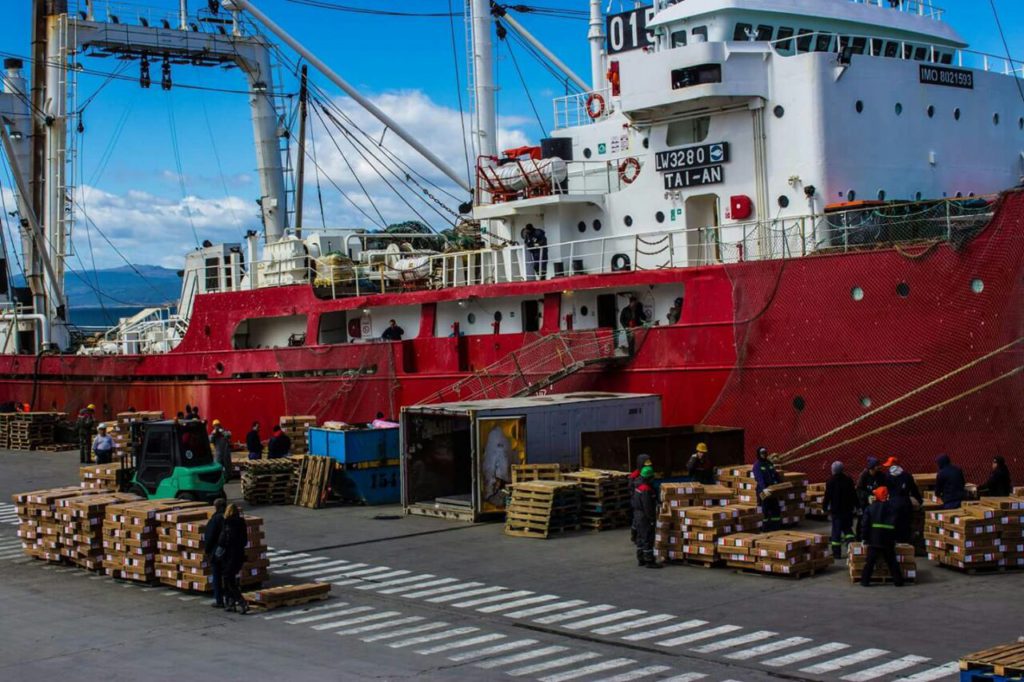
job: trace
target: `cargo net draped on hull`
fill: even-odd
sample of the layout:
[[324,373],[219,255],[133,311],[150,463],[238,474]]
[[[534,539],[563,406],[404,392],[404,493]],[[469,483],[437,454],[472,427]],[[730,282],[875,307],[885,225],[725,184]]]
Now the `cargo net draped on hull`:
[[843,460],[851,471],[860,471],[867,456],[898,456],[911,472],[933,472],[937,454],[948,453],[972,481],[985,481],[994,455],[1004,455],[1016,479],[1024,478],[1024,439],[1019,438],[1024,420],[1024,290],[1024,192],[1014,190],[987,207],[945,202],[917,211],[887,216],[872,208],[873,219],[859,222],[872,231],[870,240],[847,236],[808,257],[725,265],[733,296],[736,365],[703,421],[708,424],[743,425],[750,449],[763,444],[786,464],[796,464],[820,481],[828,476],[831,461]]

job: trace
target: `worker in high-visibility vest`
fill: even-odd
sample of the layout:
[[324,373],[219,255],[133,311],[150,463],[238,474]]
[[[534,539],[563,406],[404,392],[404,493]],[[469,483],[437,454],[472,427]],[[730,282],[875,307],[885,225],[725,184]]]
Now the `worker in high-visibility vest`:
[[881,486],[873,491],[873,500],[864,514],[862,525],[863,541],[867,547],[866,562],[861,577],[861,585],[867,587],[871,585],[871,578],[876,564],[880,556],[885,561],[896,586],[903,586],[904,582],[902,571],[897,560],[895,549],[897,538],[897,520],[899,511],[894,503],[889,500],[889,491],[887,487]]

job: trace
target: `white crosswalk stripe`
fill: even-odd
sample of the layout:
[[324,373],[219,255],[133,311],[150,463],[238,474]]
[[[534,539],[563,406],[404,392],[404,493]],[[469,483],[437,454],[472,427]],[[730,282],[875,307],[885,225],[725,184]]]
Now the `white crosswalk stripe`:
[[567,672],[550,675],[540,678],[540,682],[564,682],[589,675],[601,673],[623,667],[635,663],[635,660],[626,658],[616,658],[572,670]]
[[370,568],[349,569],[331,576],[323,578],[325,580],[334,580],[335,578],[344,579],[350,579],[359,576],[363,576],[381,573],[393,570],[388,567],[368,567]]
[[762,665],[773,667],[782,667],[806,660],[849,648],[847,644],[835,642],[831,642],[807,649],[795,652],[778,657],[762,661]]
[[323,572],[327,575],[322,574],[315,578],[314,580],[318,582],[329,582],[336,579],[345,577],[349,571],[353,571],[357,569],[363,568],[368,566],[368,564],[362,563],[355,563],[342,567],[338,567],[329,571]]
[[333,634],[344,636],[380,630],[423,621],[426,618],[413,616],[379,623],[373,623],[352,628],[346,628],[342,630],[336,631]]
[[741,629],[740,626],[730,625],[725,625],[694,633],[661,641],[655,643],[659,646],[668,647],[678,646],[714,637],[720,634],[726,634]]
[[489,604],[499,601],[506,601],[510,599],[515,599],[533,594],[533,592],[524,590],[522,591],[504,592],[500,594],[482,597],[468,601],[459,602],[452,605],[457,608],[468,608],[485,604]]
[[451,594],[430,598],[426,600],[429,603],[445,603],[486,594],[492,594],[496,592],[506,592],[508,588],[492,586],[461,592],[456,592]]
[[611,677],[602,678],[593,682],[632,682],[670,670],[670,666],[657,665],[653,665],[620,673]]
[[598,605],[575,609],[566,613],[550,615],[540,618],[534,619],[534,622],[541,624],[552,624],[574,619],[580,617],[603,612],[615,609],[614,605],[600,604]]
[[275,556],[270,565],[278,567],[291,566],[299,564],[305,564],[323,560],[321,557],[312,557],[308,554],[304,553],[297,553],[288,555],[284,558],[278,561]]
[[313,607],[307,607],[295,609],[285,609],[263,617],[267,620],[278,619],[308,613],[334,609],[347,605],[347,602],[331,602],[326,604]]
[[659,682],[692,682],[696,680],[702,679],[707,677],[707,675],[698,673],[686,673],[668,678],[664,678]]
[[[363,590],[377,590],[381,588],[390,586],[424,582],[428,580],[437,577],[432,574],[419,574],[380,582],[369,582],[354,589]],[[412,590],[415,586],[410,587]]]
[[307,577],[319,575],[332,571],[338,570],[339,568],[349,566],[352,562],[345,560],[330,561],[310,567],[297,567],[293,569],[286,569],[282,571],[277,571],[277,573],[284,573],[295,572],[293,577]]
[[303,624],[330,619],[344,615],[349,615],[357,613],[365,612],[374,608],[367,606],[362,606],[324,612],[311,616],[304,616],[300,618],[284,621],[289,624]]
[[622,638],[627,641],[641,641],[681,631],[687,630],[706,625],[707,621],[696,619],[665,626],[652,630],[633,634]]
[[785,639],[772,642],[728,654],[724,657],[734,660],[748,660],[759,656],[811,642],[811,638],[801,637],[790,637]]
[[439,578],[437,579],[424,582],[419,582],[409,585],[403,585],[382,590],[378,590],[378,594],[399,594],[413,590],[419,590],[423,588],[450,584],[458,581],[453,578]]
[[376,581],[390,578],[408,575],[411,572],[407,570],[391,570],[393,571],[382,573],[376,573],[371,575],[363,576],[360,578],[359,582],[364,583],[369,582],[373,583]]
[[583,661],[599,657],[600,655],[594,652],[584,652],[578,654],[572,655],[507,671],[507,674],[518,677],[521,676],[531,675],[553,669],[568,666]]
[[647,612],[643,610],[633,609],[628,609],[612,614],[608,614],[566,624],[562,626],[567,629],[574,630],[590,629],[595,626],[615,621],[642,615]]
[[801,672],[805,672],[809,674],[818,674],[827,673],[887,654],[887,650],[872,648],[867,649],[849,654],[801,669]]
[[490,633],[466,639],[446,643],[423,649],[416,650],[415,653],[423,655],[430,655],[459,648],[463,648],[507,638],[505,635],[498,633]]
[[901,671],[919,664],[929,661],[929,658],[915,655],[908,655],[886,663],[854,673],[843,676],[841,679],[850,682],[866,682]]
[[[401,613],[396,611],[386,611],[384,612],[376,613],[349,619],[316,625],[311,628],[318,631],[334,629],[340,627],[360,624],[370,622],[401,615]],[[365,607],[368,609],[372,607]]]
[[922,671],[912,675],[898,679],[894,682],[932,682],[944,678],[951,678],[956,679],[959,674],[959,661],[952,661],[937,667]]
[[694,651],[701,653],[711,653],[762,640],[775,636],[778,633],[770,631],[757,631],[748,634],[728,639],[722,640],[694,648]]
[[344,579],[340,580],[331,580],[332,584],[336,586],[344,586],[356,584],[362,584],[369,580],[372,580],[379,576],[387,576],[402,575],[408,571],[395,571],[384,567],[377,569],[365,569],[361,571],[346,574]]
[[[528,609],[518,610],[503,614],[505,617],[514,618],[527,618],[531,616],[543,613],[580,606],[587,603],[585,600],[569,600],[552,604],[546,604]],[[496,606],[479,609],[480,613],[489,613],[498,612],[512,606],[507,604],[506,607],[500,608]],[[535,603],[542,600],[538,598],[531,598],[528,600],[522,600],[523,606],[527,603]],[[547,598],[542,601],[550,601]]]
[[479,628],[469,626],[452,629],[442,632],[404,639],[394,642],[389,643],[388,646],[392,648],[402,648],[428,642],[455,637],[461,635],[474,633],[479,631]]
[[484,669],[492,669],[522,662],[529,660],[567,651],[568,647],[556,645],[501,657],[493,659],[476,664],[477,667]]
[[364,642],[373,642],[385,640],[437,629],[447,627],[451,624],[444,622],[434,622],[413,627],[405,628],[390,632],[373,635],[367,637],[359,638]]
[[23,550],[17,550],[4,553],[0,553],[0,559],[11,559],[23,556],[25,556]]
[[456,654],[449,656],[449,660],[460,662],[501,654],[513,650],[536,644],[538,640],[530,639],[525,639],[500,644],[472,651]]
[[407,593],[401,596],[412,599],[431,596],[479,587],[484,583],[474,582],[467,583],[458,583],[454,585],[447,585],[443,587],[439,587]]
[[593,634],[604,635],[608,635],[648,626],[670,620],[676,617],[668,614],[658,614],[624,623],[616,624],[603,627],[592,630]]

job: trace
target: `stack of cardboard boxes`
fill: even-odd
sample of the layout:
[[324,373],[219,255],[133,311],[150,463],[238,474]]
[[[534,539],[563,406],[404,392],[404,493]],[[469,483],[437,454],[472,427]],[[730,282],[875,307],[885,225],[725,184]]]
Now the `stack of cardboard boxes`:
[[90,493],[76,486],[50,489],[46,489],[17,494],[12,497],[19,517],[19,526],[17,534],[27,555],[38,559],[60,563],[63,559],[62,546],[63,523],[58,517],[58,506],[60,501],[67,498],[76,498]]
[[300,416],[281,416],[279,422],[281,427],[284,432],[291,440],[291,454],[304,454],[309,452],[308,445],[308,427],[317,425],[317,417],[310,415],[302,415]]
[[206,506],[199,502],[172,500],[146,500],[107,505],[103,529],[103,544],[105,551],[103,565],[108,576],[120,579],[148,583],[156,582],[155,561],[157,550],[157,514],[161,512]]
[[81,487],[86,490],[109,491],[113,492],[122,489],[122,484],[126,483],[127,475],[130,469],[122,468],[121,461],[115,461],[109,464],[87,465],[79,468]]
[[[798,472],[784,472],[778,469],[783,482],[767,488],[779,503],[782,518],[781,523],[785,526],[793,526],[799,524],[806,518],[808,481],[805,474]],[[735,491],[737,501],[742,504],[762,505],[756,493],[757,484],[752,472],[752,464],[719,468],[716,473],[719,482]]]
[[719,562],[716,540],[726,534],[760,530],[762,517],[754,505],[735,504],[735,492],[721,485],[704,485],[697,483],[665,483],[660,486],[661,506],[656,524],[655,551],[660,560],[685,561],[709,565]]
[[[896,556],[905,582],[915,582],[917,577],[917,570],[914,545],[906,544],[896,544]],[[863,543],[857,542],[849,544],[849,555],[847,561],[851,582],[856,583],[860,582],[867,559],[867,548]],[[876,562],[872,575],[871,583],[884,583],[893,581],[888,566],[881,556]]]
[[814,519],[827,519],[828,515],[824,510],[824,499],[826,483],[812,483],[807,486],[807,517]]
[[115,423],[109,432],[115,444],[114,459],[119,460],[123,455],[129,462],[134,445],[131,441],[131,423],[164,419],[164,413],[160,411],[137,412],[122,412],[117,414]]
[[760,534],[741,533],[719,538],[719,550],[727,565],[744,571],[799,577],[813,574],[832,565],[833,561],[827,537],[819,534],[790,531],[778,531]]
[[1005,497],[1001,498],[985,498],[977,502],[966,502],[960,509],[929,511],[925,523],[925,541],[930,559],[942,565],[962,570],[983,570],[1024,567],[1024,540],[1021,532],[1022,518],[1024,514],[1024,498]]
[[57,517],[62,525],[61,552],[68,562],[91,571],[102,571],[105,553],[103,542],[103,526],[107,507],[112,504],[118,504],[140,500],[138,496],[128,493],[111,492],[106,494],[85,494],[75,497],[62,498],[58,502]]

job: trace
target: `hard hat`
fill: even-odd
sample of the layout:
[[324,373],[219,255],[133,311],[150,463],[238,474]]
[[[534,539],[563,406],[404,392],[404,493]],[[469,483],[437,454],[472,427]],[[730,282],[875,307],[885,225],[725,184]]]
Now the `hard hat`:
[[214,419],[212,422],[212,426],[216,427],[217,426],[221,425],[221,421],[218,419]]
[[105,423],[100,423],[97,427],[98,430],[103,430],[107,429],[107,424]]
[[90,410],[94,410],[96,409],[95,405],[90,403],[90,404],[87,405],[87,409]]
[[894,456],[890,456],[882,465],[886,467],[890,467],[899,464],[899,459]]
[[706,444],[702,442],[701,442],[697,444],[696,448],[697,452],[704,453],[708,452],[708,448]]
[[876,500],[884,502],[888,500],[889,496],[889,489],[885,486],[880,486],[873,490],[873,494]]

